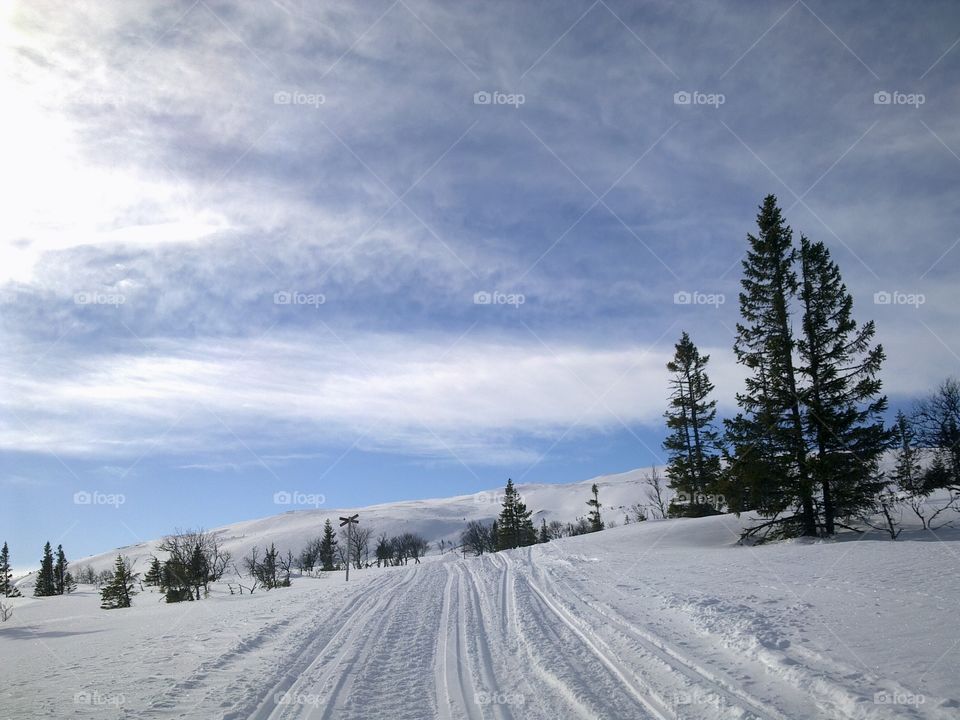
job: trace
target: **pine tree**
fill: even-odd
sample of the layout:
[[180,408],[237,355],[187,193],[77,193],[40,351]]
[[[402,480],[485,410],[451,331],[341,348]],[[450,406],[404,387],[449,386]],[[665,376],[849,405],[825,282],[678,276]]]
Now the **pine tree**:
[[34,596],[39,597],[45,597],[57,595],[54,571],[54,561],[51,547],[48,541],[44,547],[43,556],[40,569],[37,576],[35,585]]
[[797,344],[799,359],[798,373],[804,381],[802,396],[804,423],[813,459],[809,463],[811,477],[819,488],[822,502],[824,531],[829,535],[835,534],[836,518],[857,515],[873,507],[876,498],[886,485],[879,470],[880,457],[890,444],[891,435],[882,421],[888,400],[880,394],[881,382],[877,376],[884,358],[882,346],[872,344],[875,332],[872,320],[859,327],[852,315],[853,300],[842,280],[840,271],[824,244],[801,237],[800,255],[802,274],[800,297],[803,309],[803,335]]
[[328,517],[325,522],[323,536],[321,540],[319,551],[319,558],[321,565],[321,570],[326,571],[331,571],[336,569],[337,547],[338,542],[332,525]]
[[792,509],[793,514],[771,521],[787,532],[810,536],[817,535],[817,521],[814,505],[814,489],[808,465],[808,449],[794,363],[795,342],[790,319],[790,303],[796,296],[799,285],[794,266],[797,253],[792,244],[792,230],[784,223],[774,195],[765,198],[757,218],[758,236],[748,235],[749,249],[743,264],[742,290],[739,297],[742,322],[737,323],[737,336],[734,348],[737,358],[752,374],[746,378],[745,392],[736,396],[742,412],[728,423],[728,440],[733,449],[729,462],[728,482],[733,486],[738,503],[746,499],[762,514],[773,515]]
[[144,576],[144,584],[162,589],[163,585],[163,575],[161,563],[157,557],[153,557],[148,570]]
[[101,609],[108,609],[129,608],[131,604],[131,598],[136,594],[134,590],[137,574],[131,573],[128,563],[122,557],[118,555],[113,573],[108,581],[101,590]]
[[68,562],[63,551],[62,545],[58,545],[53,569],[55,594],[62,595],[67,591]]
[[671,431],[662,444],[669,457],[667,471],[670,486],[682,500],[678,503],[671,503],[669,514],[673,516],[684,515],[694,517],[717,513],[715,497],[719,495],[720,459],[718,452],[720,445],[719,436],[713,425],[716,415],[716,400],[709,399],[714,387],[706,373],[709,355],[701,355],[687,333],[683,332],[680,340],[675,346],[675,356],[665,367],[674,375],[670,380],[671,393],[668,410],[665,414],[667,427]]
[[594,483],[591,488],[592,498],[585,503],[591,508],[588,514],[588,519],[591,528],[591,532],[596,532],[604,530],[604,524],[601,518],[600,510],[601,506],[598,495],[598,486]]
[[545,518],[542,518],[542,522],[540,530],[539,529],[538,543],[544,543],[549,542],[550,538],[548,529],[546,523]]
[[12,582],[12,572],[10,564],[9,550],[7,542],[4,542],[0,554],[0,597],[10,597],[14,586]]
[[923,480],[923,473],[918,451],[914,445],[915,439],[915,432],[907,416],[902,411],[897,413],[893,431],[896,450],[895,466],[891,474],[891,479],[897,487],[913,495],[918,494],[924,494],[926,490]]
[[201,599],[201,589],[206,591],[209,580],[209,566],[207,558],[200,543],[197,543],[194,548],[189,560],[188,569],[189,584],[192,586],[196,601]]
[[502,510],[497,523],[497,550],[502,550],[531,545],[536,542],[536,532],[531,519],[532,512],[527,509],[512,483],[512,479],[508,479],[504,495]]

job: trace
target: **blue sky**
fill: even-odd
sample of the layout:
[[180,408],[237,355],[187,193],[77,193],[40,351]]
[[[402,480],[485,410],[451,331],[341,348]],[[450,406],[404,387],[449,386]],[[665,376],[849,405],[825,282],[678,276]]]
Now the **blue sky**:
[[728,414],[742,376],[731,354],[740,258],[762,196],[775,193],[796,233],[825,241],[840,264],[862,320],[874,318],[888,357],[883,380],[894,407],[901,407],[960,367],[956,299],[960,230],[956,185],[960,175],[960,7],[951,2],[636,3],[619,1],[446,3],[417,1],[233,3],[231,2],[9,3],[0,19],[4,51],[3,222],[0,237],[0,485],[5,507],[0,535],[11,542],[17,565],[32,565],[45,539],[63,543],[73,558],[195,524],[209,526],[290,509],[272,501],[278,491],[323,494],[329,507],[473,492],[505,481],[570,481],[659,462],[668,355],[683,328],[709,354],[723,414]]

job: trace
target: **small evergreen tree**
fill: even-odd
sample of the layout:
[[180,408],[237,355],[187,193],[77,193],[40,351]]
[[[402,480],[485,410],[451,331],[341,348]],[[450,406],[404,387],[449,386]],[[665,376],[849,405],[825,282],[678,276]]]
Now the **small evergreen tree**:
[[7,542],[4,542],[2,548],[0,548],[0,596],[5,597],[10,597],[14,586],[12,582],[12,572],[10,564],[9,550]]
[[113,572],[107,582],[101,590],[101,609],[108,609],[129,608],[131,604],[131,599],[136,593],[134,589],[137,574],[131,573],[129,565],[122,557],[118,555]]
[[163,583],[163,573],[161,564],[158,558],[154,556],[151,561],[148,571],[144,574],[144,584],[162,589]]
[[67,579],[68,573],[68,563],[62,545],[58,545],[56,553],[53,572],[54,574],[54,580],[55,594],[62,595],[68,592],[68,584]]
[[545,518],[543,518],[538,538],[538,543],[544,543],[549,542],[550,538],[549,532],[547,527]]
[[671,374],[669,407],[665,415],[667,428],[670,432],[662,443],[669,456],[667,471],[670,488],[676,491],[679,502],[672,502],[668,512],[672,516],[698,517],[717,513],[718,484],[720,475],[719,438],[713,424],[716,416],[716,400],[709,398],[714,388],[705,371],[710,355],[701,355],[687,333],[683,332],[680,340],[675,346],[675,356],[666,366]]
[[598,495],[598,486],[594,483],[591,488],[592,497],[585,503],[591,508],[588,514],[588,521],[590,522],[591,532],[603,531],[604,527],[600,512],[601,504]]
[[321,540],[319,551],[319,558],[321,565],[321,570],[326,571],[332,571],[337,569],[337,545],[338,543],[335,532],[328,517],[325,522],[323,536]]
[[34,593],[34,597],[45,597],[57,595],[54,571],[54,563],[51,545],[48,541],[44,547],[40,570],[37,575]]

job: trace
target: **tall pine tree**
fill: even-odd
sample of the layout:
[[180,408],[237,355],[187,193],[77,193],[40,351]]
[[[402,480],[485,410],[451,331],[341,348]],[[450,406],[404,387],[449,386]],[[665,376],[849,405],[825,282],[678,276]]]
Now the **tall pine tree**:
[[45,597],[57,595],[54,571],[54,563],[51,545],[48,541],[44,547],[40,570],[37,575],[34,592],[34,596],[39,597]]
[[497,550],[502,550],[531,545],[536,542],[536,532],[531,519],[532,512],[527,509],[512,482],[509,478],[505,489],[502,510],[497,523]]
[[58,545],[56,553],[53,571],[54,575],[54,580],[55,594],[62,595],[71,591],[69,579],[68,564],[62,545]]
[[918,450],[915,445],[916,434],[907,416],[901,410],[897,415],[893,430],[896,450],[895,464],[890,478],[898,488],[912,495],[921,495],[926,494],[927,489],[924,485],[923,472]]
[[757,217],[758,235],[748,234],[749,250],[744,261],[739,300],[742,319],[738,324],[734,348],[738,361],[750,371],[744,392],[736,395],[741,411],[728,425],[728,440],[733,449],[729,461],[729,482],[735,487],[735,497],[749,499],[755,509],[769,516],[791,511],[773,522],[790,534],[817,536],[814,488],[808,461],[808,449],[794,360],[795,343],[791,322],[790,307],[800,287],[794,267],[797,252],[792,243],[792,230],[784,223],[774,195],[765,198]]
[[852,314],[853,300],[842,280],[840,271],[824,244],[801,237],[800,257],[802,276],[800,295],[803,312],[803,333],[797,344],[799,359],[798,373],[803,381],[802,393],[804,422],[811,450],[810,473],[819,490],[823,513],[823,527],[827,535],[835,534],[837,518],[858,515],[872,508],[876,498],[886,485],[879,468],[880,455],[890,446],[891,434],[885,427],[882,416],[887,406],[886,397],[880,394],[881,382],[877,376],[884,358],[882,346],[873,344],[875,328],[872,320],[859,327]]
[[683,500],[678,503],[671,503],[670,514],[696,517],[717,513],[716,502],[710,502],[710,496],[718,496],[718,482],[720,474],[719,437],[714,425],[716,414],[716,400],[709,398],[714,388],[706,373],[709,355],[701,355],[687,333],[683,332],[679,342],[675,346],[675,356],[665,365],[671,374],[669,407],[665,415],[669,434],[662,444],[669,457],[667,470],[669,485]]
[[321,539],[318,554],[322,571],[331,571],[337,569],[337,546],[338,542],[333,528],[331,522],[328,517],[325,522],[323,535]]
[[591,493],[593,497],[585,503],[591,508],[588,514],[588,521],[590,524],[591,532],[603,531],[604,527],[600,512],[601,504],[599,500],[598,489],[597,485],[593,484],[591,488]]
[[10,597],[13,587],[8,544],[4,541],[0,554],[0,597]]

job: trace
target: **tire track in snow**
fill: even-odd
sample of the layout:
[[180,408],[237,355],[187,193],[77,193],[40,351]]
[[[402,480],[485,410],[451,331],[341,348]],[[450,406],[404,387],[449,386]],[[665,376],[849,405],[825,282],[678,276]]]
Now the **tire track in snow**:
[[[477,703],[477,693],[473,683],[468,657],[462,570],[458,565],[445,564],[447,578],[444,589],[443,607],[438,635],[435,669],[435,679],[437,690],[438,717],[442,720],[462,719],[471,720],[482,719],[482,713]],[[455,683],[450,682],[450,675],[455,675]],[[454,595],[456,605],[455,616],[453,615]]]
[[[530,600],[527,607],[532,619],[541,629],[544,637],[557,647],[551,665],[555,668],[568,667],[562,678],[550,673],[567,696],[575,701],[587,717],[596,717],[598,708],[614,717],[642,717],[667,720],[674,716],[662,702],[648,698],[649,688],[639,685],[635,679],[628,678],[620,668],[619,664],[576,627],[528,578],[523,577],[523,586],[531,592],[523,596]],[[611,707],[617,687],[623,695],[615,707]],[[577,690],[595,707],[590,709],[578,696]],[[575,689],[568,684],[571,679],[578,680],[581,687]],[[576,646],[587,649],[588,657],[576,652]],[[564,638],[560,629],[565,629],[574,638]],[[606,683],[597,669],[605,670]],[[624,700],[631,706],[630,711],[624,706]],[[551,621],[551,617],[559,621],[559,626]],[[544,647],[536,644],[538,651]],[[528,551],[528,563],[532,561]]]
[[[631,638],[643,651],[675,672],[691,681],[697,686],[709,687],[709,694],[724,699],[729,706],[741,708],[760,720],[790,720],[786,716],[754,696],[724,680],[700,664],[683,655],[660,638],[634,625],[621,615],[603,610],[598,604],[582,600],[575,589],[563,581],[550,578],[549,573],[531,564],[535,575],[539,575],[547,586],[555,588],[559,584],[568,591],[563,593],[551,592],[540,586],[541,591],[551,595],[554,603],[562,609],[565,603],[560,598],[569,598],[577,605],[596,618],[596,627],[612,625]],[[577,623],[585,633],[592,635],[603,642],[592,628],[593,624],[581,621]],[[572,612],[564,608],[572,616]]]
[[[338,720],[352,718],[368,720],[370,707],[376,707],[379,716],[396,720],[419,720],[425,717],[435,717],[437,696],[434,670],[445,574],[443,567],[430,565],[416,566],[401,593],[391,592],[384,604],[363,627],[356,628],[354,639],[324,673],[321,683],[301,686],[319,694],[323,701],[306,717]],[[328,692],[326,686],[335,676],[334,686]]]
[[[495,615],[484,602],[485,595],[480,592],[480,584],[473,572],[474,562],[465,562],[457,566],[463,569],[464,584],[468,586],[469,592],[465,598],[464,620],[467,624],[467,637],[474,641],[474,653],[477,657],[476,665],[477,673],[485,691],[498,690],[501,686],[497,679],[497,672],[494,666],[490,635],[487,629],[487,622],[485,615],[492,619]],[[513,715],[508,705],[495,704],[490,707],[495,720],[513,720]]]
[[[398,577],[386,576],[386,580],[371,587],[361,588],[345,607],[336,611],[336,616],[343,622],[329,637],[320,632],[313,633],[305,644],[290,660],[286,661],[279,680],[274,683],[269,691],[261,697],[259,704],[249,715],[249,720],[278,720],[282,718],[296,717],[312,710],[312,706],[301,702],[285,703],[278,699],[310,695],[301,692],[303,682],[321,662],[331,648],[345,645],[347,635],[355,631],[358,624],[362,625],[363,619],[371,616],[381,606],[389,602],[391,595],[411,582],[413,573],[397,573]],[[228,717],[243,717],[239,713]]]
[[[564,582],[551,579],[546,571],[538,567],[532,557],[532,552],[528,551],[532,576],[541,578],[541,586],[531,579],[531,586],[552,608],[562,620],[575,628],[591,641],[594,649],[608,655],[614,664],[626,667],[619,655],[593,628],[613,625],[633,640],[643,653],[677,676],[693,684],[696,694],[723,701],[726,708],[735,716],[761,720],[789,720],[786,716],[758,699],[722,680],[703,666],[686,658],[655,637],[639,629],[617,614],[605,612],[595,605],[579,598],[576,590]],[[569,609],[561,597],[570,599],[572,603],[587,610],[596,620],[596,624],[585,622]],[[647,685],[646,691],[655,696],[660,705],[670,708],[671,703]],[[674,691],[675,695],[690,695],[689,687],[685,686]],[[543,584],[555,589],[559,583],[569,592],[561,593],[547,589]],[[701,693],[700,687],[708,688],[705,693]]]
[[[287,628],[304,622],[302,618],[290,616],[261,626],[248,637],[243,637],[228,649],[217,656],[205,661],[186,677],[178,681],[161,695],[153,698],[143,712],[144,717],[169,717],[175,713],[182,715],[197,711],[207,703],[223,714],[225,720],[246,717],[264,701],[264,695],[248,676],[225,674],[226,670],[251,659],[258,660],[265,649],[280,645],[290,634],[277,637],[278,633]],[[306,624],[327,627],[333,611],[327,607],[309,614]],[[309,652],[310,646],[318,640],[316,632],[295,645],[294,656],[298,657],[305,652]],[[344,608],[348,611],[362,599],[362,591],[357,591]],[[203,696],[197,700],[185,700],[191,691],[199,687],[204,691]],[[222,676],[228,684],[210,686],[206,681]],[[239,698],[228,711],[224,698]],[[377,579],[370,584],[374,587],[386,583],[390,579]],[[288,652],[284,657],[285,662],[290,656]]]

